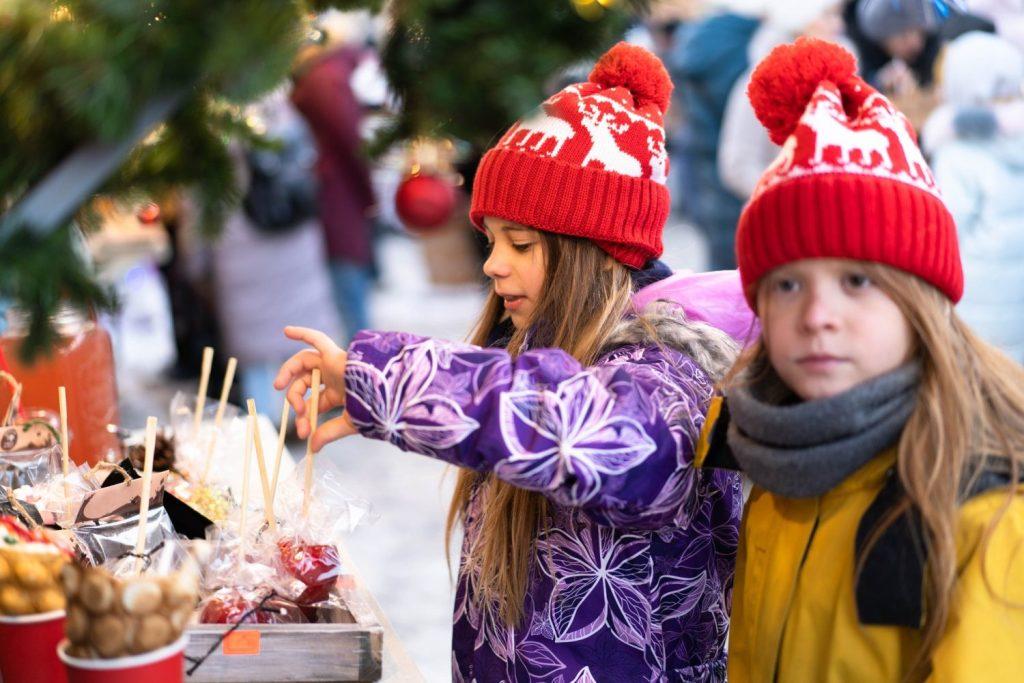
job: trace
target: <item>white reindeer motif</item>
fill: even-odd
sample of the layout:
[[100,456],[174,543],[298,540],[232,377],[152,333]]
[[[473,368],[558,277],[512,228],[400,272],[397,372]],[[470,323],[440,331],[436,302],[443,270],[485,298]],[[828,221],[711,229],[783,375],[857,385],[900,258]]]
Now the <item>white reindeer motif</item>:
[[882,95],[876,93],[870,96],[864,104],[864,108],[871,112],[871,119],[879,126],[889,130],[896,136],[906,158],[909,176],[913,179],[920,181],[929,189],[934,189],[936,183],[916,142],[908,129],[904,120]]
[[[878,153],[882,160],[881,166],[891,170],[893,166],[889,151],[890,141],[884,134],[868,129],[855,130],[844,126],[838,118],[844,115],[841,101],[836,94],[822,88],[816,95],[814,102],[807,115],[809,120],[804,119],[816,134],[815,153],[809,163],[813,166],[827,164],[824,154],[827,148],[836,147],[840,150],[839,163],[843,166],[854,164],[867,168],[872,166],[872,153]],[[851,154],[857,150],[860,154],[860,161],[854,161]]]
[[668,156],[664,143],[653,136],[647,138],[647,142],[648,150],[651,154],[651,180],[663,185],[667,182],[668,162]]
[[565,142],[574,136],[575,132],[568,122],[558,117],[547,114],[541,110],[534,115],[521,121],[508,132],[501,143],[509,146],[518,134],[524,133],[515,144],[520,147],[526,147],[530,141],[539,133],[539,136],[530,147],[533,151],[538,152],[548,140],[555,139],[554,147],[546,154],[552,157],[557,156]]
[[582,99],[579,104],[579,112],[583,114],[582,123],[589,133],[593,144],[582,164],[585,168],[591,161],[599,161],[606,170],[634,177],[641,177],[642,168],[638,159],[625,152],[618,146],[613,133],[621,134],[630,127],[628,123],[615,125],[615,112],[602,112],[596,104],[588,104]]

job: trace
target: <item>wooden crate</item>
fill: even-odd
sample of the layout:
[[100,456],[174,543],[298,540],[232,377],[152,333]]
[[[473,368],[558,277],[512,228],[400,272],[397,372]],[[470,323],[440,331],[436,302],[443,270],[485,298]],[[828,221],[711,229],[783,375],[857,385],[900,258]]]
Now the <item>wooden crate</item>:
[[[344,593],[347,610],[337,610],[330,618],[334,623],[279,625],[260,624],[246,625],[236,630],[231,639],[220,644],[187,681],[230,683],[253,683],[277,681],[379,681],[382,675],[382,655],[383,629],[360,590],[352,589]],[[186,651],[187,657],[202,657],[228,627],[217,624],[194,624],[189,627],[190,638]]]

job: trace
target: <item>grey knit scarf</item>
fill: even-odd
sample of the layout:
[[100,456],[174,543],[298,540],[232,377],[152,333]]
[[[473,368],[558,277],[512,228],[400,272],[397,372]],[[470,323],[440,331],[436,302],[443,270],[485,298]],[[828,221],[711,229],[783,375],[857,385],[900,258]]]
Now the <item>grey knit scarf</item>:
[[[915,361],[830,398],[796,403],[775,373],[762,382],[729,390],[727,396],[731,421],[726,439],[737,462],[754,483],[776,494],[793,498],[817,497],[830,490],[882,451],[896,443],[915,406],[921,367]],[[777,398],[787,393],[791,397],[789,402]]]

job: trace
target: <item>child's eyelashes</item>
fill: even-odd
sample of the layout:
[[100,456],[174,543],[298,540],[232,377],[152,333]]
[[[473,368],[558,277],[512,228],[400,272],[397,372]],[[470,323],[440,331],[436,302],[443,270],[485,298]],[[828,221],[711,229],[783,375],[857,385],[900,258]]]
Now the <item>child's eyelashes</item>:
[[852,272],[844,275],[843,278],[843,284],[848,288],[856,290],[865,289],[873,285],[873,282],[870,277],[862,273],[856,272]]
[[[872,279],[864,273],[853,271],[839,275],[833,282],[848,291],[854,292],[867,289],[875,285]],[[800,278],[794,277],[779,276],[770,281],[770,291],[779,294],[790,294],[805,290],[805,284]]]
[[[514,250],[520,253],[526,253],[534,246],[535,242],[530,242],[526,243],[512,243],[511,245]],[[491,241],[485,242],[485,251],[489,254],[495,249],[495,242]]]
[[785,294],[795,292],[799,290],[799,284],[797,280],[792,278],[776,278],[771,284],[772,291]]

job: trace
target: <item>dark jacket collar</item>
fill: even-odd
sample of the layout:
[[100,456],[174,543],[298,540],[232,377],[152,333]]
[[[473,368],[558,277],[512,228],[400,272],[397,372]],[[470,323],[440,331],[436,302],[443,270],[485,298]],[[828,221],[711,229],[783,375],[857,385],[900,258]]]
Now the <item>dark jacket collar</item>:
[[663,262],[656,259],[647,262],[642,269],[634,270],[630,270],[630,274],[632,281],[633,291],[636,292],[648,286],[665,279],[673,275],[672,269]]
[[[921,519],[917,509],[910,508],[898,517],[879,537],[863,560],[863,565],[855,587],[857,612],[860,622],[866,625],[883,625],[921,628],[924,610],[923,599],[924,568],[927,556]],[[893,509],[904,501],[906,494],[894,467],[888,471],[886,482],[861,519],[856,534],[856,557],[860,560],[874,531]],[[965,501],[989,491],[1010,486],[1011,476],[997,459],[987,459],[983,470],[968,478],[969,482],[961,494],[961,500]]]

